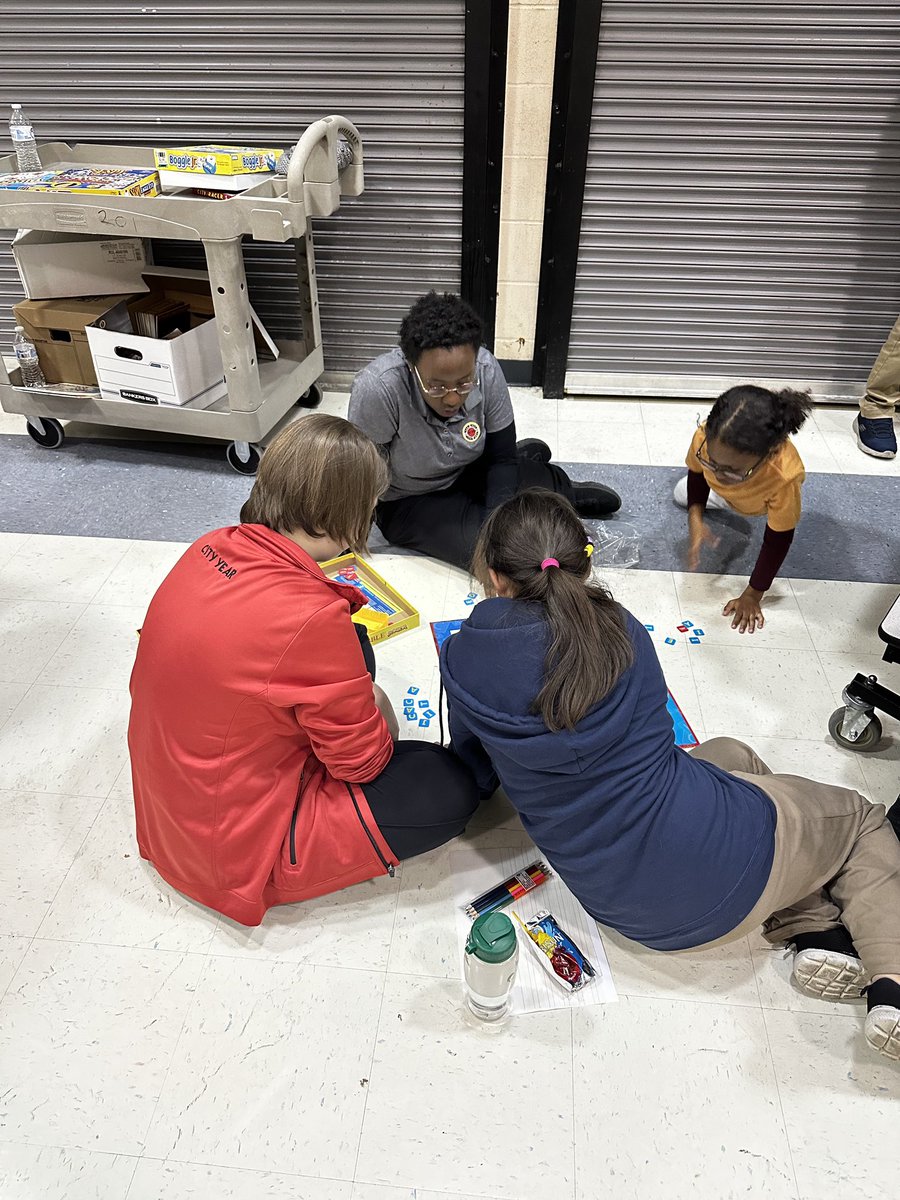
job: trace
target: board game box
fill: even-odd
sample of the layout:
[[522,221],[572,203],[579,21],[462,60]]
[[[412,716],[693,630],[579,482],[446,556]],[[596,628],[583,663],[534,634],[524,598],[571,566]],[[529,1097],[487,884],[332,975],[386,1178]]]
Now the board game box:
[[370,642],[374,645],[408,630],[418,627],[420,623],[420,613],[366,562],[352,552],[321,564],[323,570],[328,577],[338,582],[349,584],[361,591],[366,598],[368,605],[352,616],[355,622],[364,625],[369,633]]

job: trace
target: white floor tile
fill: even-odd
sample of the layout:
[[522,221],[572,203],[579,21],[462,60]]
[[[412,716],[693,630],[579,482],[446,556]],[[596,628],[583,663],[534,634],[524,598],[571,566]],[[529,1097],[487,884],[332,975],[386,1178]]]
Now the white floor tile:
[[722,615],[727,602],[740,596],[749,581],[745,576],[676,572],[674,578],[682,616],[704,630],[703,645],[690,647],[692,653],[701,654],[705,645],[740,645],[749,640],[763,648],[811,650],[815,648],[805,621],[791,588],[790,581],[777,579],[762,603],[765,626],[751,634],[741,634],[732,628],[733,617]]
[[650,1195],[664,1195],[671,1200],[694,1200],[696,1196],[765,1197],[769,1200],[798,1200],[761,1012],[743,1007],[623,997],[618,1004],[574,1010],[574,1033],[577,1183],[579,1200],[641,1200]]
[[[827,720],[833,706],[827,680],[813,651],[772,649],[749,645],[752,639],[746,635],[730,647],[712,644],[696,648],[699,652],[691,657],[704,726],[709,736],[727,735],[751,741],[758,736],[789,737],[816,739],[827,726]],[[804,703],[798,704],[798,697],[805,697]]]
[[4,532],[0,531],[0,566],[4,566],[12,556],[22,549],[32,535],[24,533]]
[[15,1143],[0,1143],[0,1194],[7,1200],[124,1200],[137,1163],[135,1157]]
[[18,968],[26,954],[31,941],[30,937],[17,937],[0,934],[0,1000],[8,988]]
[[188,543],[179,543],[136,541],[131,544],[103,583],[95,597],[97,603],[107,605],[124,605],[141,607],[145,611],[154,593],[165,577],[187,548]]
[[[0,686],[0,730],[5,724],[14,711],[24,698],[29,688],[29,684],[13,684],[7,683]],[[0,757],[0,762],[4,761]]]
[[203,957],[35,941],[0,1005],[0,1076],[3,1080],[3,1140],[138,1155],[204,962]]
[[12,683],[32,684],[47,664],[55,658],[62,644],[85,609],[85,603],[50,602],[33,600],[0,600],[0,685]]
[[87,606],[71,627],[67,635],[46,663],[38,678],[41,683],[85,688],[92,687],[127,691],[138,643],[138,631],[145,614],[144,608],[115,605],[102,605],[96,602]]
[[599,414],[584,417],[560,416],[556,458],[563,462],[649,465],[649,452],[639,412],[633,421],[621,421],[615,424]]
[[704,401],[688,402],[642,401],[641,406],[651,466],[675,466],[685,468],[685,460],[697,427],[698,419],[705,419],[710,406]]
[[40,928],[40,937],[93,944],[173,951],[205,951],[209,946],[219,915],[174,890],[160,878],[152,866],[140,857],[135,837],[133,809],[129,803],[117,797],[107,801],[73,863]]
[[84,796],[102,796],[108,794],[125,760],[128,693],[94,688],[73,688],[33,684],[0,731],[0,761],[4,768],[4,782],[8,789],[63,793]]
[[848,1200],[879,1200],[896,1191],[897,1151],[897,1113],[900,1102],[900,1069],[867,1047],[857,1021],[805,1013],[765,1012],[765,1019],[775,1065],[779,1091],[802,1200],[816,1200],[836,1190]]
[[809,420],[799,432],[791,437],[800,456],[807,474],[818,472],[843,473],[843,466],[839,463],[827,438],[815,421]]
[[601,932],[619,995],[715,1003],[726,1003],[758,1008],[760,1003],[747,937],[717,949],[666,953],[656,952],[629,940],[612,930],[602,926]]
[[352,1200],[352,1185],[348,1182],[317,1179],[286,1174],[183,1163],[144,1158],[139,1162],[126,1200]]
[[860,767],[867,786],[862,790],[873,802],[880,803],[889,809],[896,801],[900,792],[900,742],[895,737],[885,749],[879,753],[853,756],[858,758]]
[[879,625],[897,597],[898,585],[799,579],[791,579],[790,584],[817,651],[879,653],[881,644],[877,632]]
[[893,460],[874,457],[863,452],[858,448],[851,426],[852,417],[845,432],[823,430],[822,435],[824,442],[836,460],[842,473],[858,475],[892,477],[898,477],[898,459]]
[[[678,614],[678,602],[672,573],[668,571],[654,571],[637,568],[620,570],[608,569],[600,564],[594,574],[598,581],[607,587],[615,599],[627,609],[642,623],[654,624],[659,632],[664,626],[674,623],[674,619]],[[612,522],[610,528],[615,528]]]
[[103,803],[101,798],[88,799],[62,795],[7,792],[0,792],[0,933],[30,937],[36,934]]
[[[557,401],[557,414],[561,428],[565,423],[582,422],[593,422],[600,426],[608,424],[622,424],[633,423],[639,427],[643,425],[643,415],[642,404],[639,399],[595,399],[586,397],[561,399]],[[585,458],[577,461],[590,461]]]
[[352,1178],[365,1106],[384,977],[370,972],[211,957],[178,1046],[178,1053],[165,1086],[147,1142],[148,1156],[348,1180]]
[[223,917],[216,928],[210,949],[211,954],[328,967],[350,966],[360,969],[383,971],[387,965],[400,879],[384,875],[332,894],[298,904],[279,906],[270,910],[259,927],[249,928]]
[[0,411],[0,434],[25,434],[26,428],[26,421],[24,416],[17,414],[8,414]]
[[350,1200],[496,1200],[496,1197],[477,1196],[467,1193],[425,1190],[415,1187],[410,1188],[356,1183],[353,1187]]
[[[573,1200],[572,1145],[573,1127],[570,1011],[531,1014],[497,1030],[470,1028],[463,1015],[460,983],[390,975],[387,981],[356,1172],[358,1182],[541,1200],[550,1193],[560,1200]],[[540,1109],[509,1102],[513,1096],[534,1096]],[[483,1139],[483,1123],[489,1122],[489,1141]]]
[[392,974],[418,975],[457,980],[459,976],[459,949],[456,930],[451,854],[465,845],[526,848],[531,844],[516,816],[508,817],[508,801],[488,804],[492,814],[510,822],[508,827],[474,820],[463,837],[431,852],[411,859],[403,864],[401,887],[393,927],[388,968]]
[[32,537],[8,560],[0,577],[0,597],[10,599],[26,599],[83,602],[91,601],[123,557],[132,543],[118,539],[54,536]]

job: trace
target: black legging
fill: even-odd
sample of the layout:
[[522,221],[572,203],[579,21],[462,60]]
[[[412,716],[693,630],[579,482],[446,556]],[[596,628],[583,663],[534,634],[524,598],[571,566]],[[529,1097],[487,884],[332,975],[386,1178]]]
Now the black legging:
[[[479,459],[463,470],[458,479],[447,489],[378,503],[376,510],[375,522],[386,539],[394,545],[420,552],[463,569],[469,570],[478,534],[486,518],[485,495],[485,472],[483,460]],[[519,457],[519,490],[540,487],[573,499],[571,482],[565,472],[553,462],[545,463]]]
[[[396,742],[391,760],[376,779],[361,786],[379,830],[398,859],[403,860],[434,849],[462,833],[479,803],[478,789],[472,774],[456,755],[440,746],[415,740]],[[355,625],[368,670],[374,682],[376,671],[374,654],[364,626]]]

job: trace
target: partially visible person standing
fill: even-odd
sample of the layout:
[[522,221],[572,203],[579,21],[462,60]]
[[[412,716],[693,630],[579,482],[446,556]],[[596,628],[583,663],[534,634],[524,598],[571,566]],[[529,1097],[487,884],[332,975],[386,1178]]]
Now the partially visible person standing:
[[358,374],[351,389],[349,419],[369,436],[381,450],[390,467],[390,487],[376,510],[376,523],[388,541],[467,569],[483,522],[491,511],[521,490],[539,486],[566,497],[583,518],[600,518],[618,511],[621,501],[614,491],[596,482],[574,483],[560,467],[552,463],[550,447],[536,438],[517,442],[513,410],[508,388],[497,359],[482,346],[483,324],[474,310],[456,295],[431,292],[417,299],[400,326],[400,346],[378,357]]
[[900,395],[900,318],[898,318],[883,346],[868,377],[865,395],[861,401],[859,415],[854,419],[853,426],[859,448],[865,453],[874,457],[893,459],[897,452],[897,443],[893,420]]

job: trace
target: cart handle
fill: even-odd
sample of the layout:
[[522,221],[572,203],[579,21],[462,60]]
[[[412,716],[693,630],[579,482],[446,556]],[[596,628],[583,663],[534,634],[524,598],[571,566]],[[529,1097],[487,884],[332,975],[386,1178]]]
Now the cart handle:
[[287,176],[287,191],[289,201],[298,203],[304,200],[303,183],[333,183],[338,180],[337,157],[338,136],[342,134],[351,147],[352,155],[350,166],[362,167],[363,162],[362,141],[358,130],[350,121],[340,115],[330,115],[315,122],[308,127],[298,141],[290,159]]

